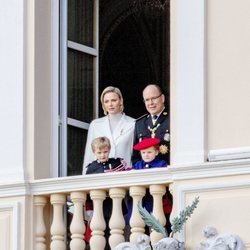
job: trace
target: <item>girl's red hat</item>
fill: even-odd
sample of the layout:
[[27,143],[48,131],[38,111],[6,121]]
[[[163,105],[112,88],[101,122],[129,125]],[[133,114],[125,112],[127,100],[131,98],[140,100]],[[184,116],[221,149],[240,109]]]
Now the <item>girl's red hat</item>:
[[148,148],[152,146],[158,145],[160,142],[161,141],[157,138],[144,138],[144,139],[135,145],[134,146],[133,148],[136,150],[140,150]]

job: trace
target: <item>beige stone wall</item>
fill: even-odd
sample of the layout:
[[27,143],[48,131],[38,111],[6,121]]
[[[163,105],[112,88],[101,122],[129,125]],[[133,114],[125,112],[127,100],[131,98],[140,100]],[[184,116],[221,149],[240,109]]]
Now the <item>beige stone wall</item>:
[[13,227],[13,212],[11,208],[0,208],[0,230],[2,233],[0,237],[0,248],[4,250],[11,249],[13,248],[13,242],[12,244],[13,234],[12,235]]
[[208,149],[211,150],[215,149],[243,147],[249,146],[250,138],[250,108],[250,97],[249,99],[250,87],[250,17],[249,13],[250,5],[250,1],[246,0],[207,0],[207,4],[207,93],[208,103],[207,108],[208,114],[207,118],[208,134]]
[[52,37],[52,4],[51,0],[39,1],[28,0],[25,6],[27,14],[26,16],[25,39],[26,40],[25,49],[26,84],[25,89],[25,108],[26,114],[25,119],[26,139],[25,137],[26,155],[26,169],[27,179],[36,179],[50,177],[51,168],[52,134],[52,102],[53,98],[52,87]]
[[15,197],[8,197],[0,199],[0,229],[1,233],[0,238],[0,249],[3,250],[19,249],[21,250],[32,249],[33,239],[32,240],[31,226],[33,215],[32,217],[33,210],[31,205],[29,201],[26,197],[19,196]]
[[172,217],[176,216],[180,210],[189,205],[190,205],[195,197],[199,196],[200,201],[192,216],[188,221],[184,229],[183,234],[178,236],[185,240],[186,245],[186,249],[195,249],[205,240],[202,231],[205,226],[212,226],[216,228],[219,234],[230,233],[238,234],[241,238],[248,249],[250,249],[250,239],[249,234],[250,212],[250,188],[249,181],[250,175],[240,176],[213,178],[203,178],[195,181],[193,180],[178,182],[174,182],[173,189],[175,199],[174,210]]
[[51,125],[52,115],[51,111],[52,103],[52,86],[51,63],[52,58],[51,19],[51,0],[47,0],[45,1],[36,1],[35,4],[35,178],[43,178],[50,177],[51,153],[51,134],[52,130]]

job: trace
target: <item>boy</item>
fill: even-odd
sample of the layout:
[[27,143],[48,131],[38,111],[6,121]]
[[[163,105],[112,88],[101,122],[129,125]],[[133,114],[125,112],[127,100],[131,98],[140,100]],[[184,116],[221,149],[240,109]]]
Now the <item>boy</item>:
[[133,169],[138,169],[136,170],[143,169],[153,168],[160,167],[167,167],[167,162],[164,160],[159,159],[157,156],[159,152],[159,146],[160,140],[157,138],[145,138],[134,146],[134,149],[140,151],[141,156],[142,160],[137,161],[133,166]]
[[120,158],[109,158],[109,155],[111,147],[110,141],[107,137],[103,136],[104,137],[98,137],[93,140],[91,144],[91,147],[94,154],[97,159],[91,163],[87,165],[87,169],[86,174],[93,174],[102,173],[113,172],[122,171],[126,168],[126,163]]
[[[86,174],[93,174],[113,172],[121,171],[125,170],[126,164],[121,158],[109,158],[109,155],[111,147],[110,141],[107,137],[103,136],[104,137],[98,137],[92,140],[91,147],[94,154],[97,160],[93,161],[92,163],[88,164],[86,168],[87,168]],[[105,218],[106,225],[108,225],[110,217],[111,217],[112,206],[112,202],[110,198],[106,198],[104,201],[103,208],[104,220]],[[85,241],[89,242],[91,235],[90,223],[91,217],[90,219],[87,226],[87,231],[85,237]],[[108,226],[107,228],[106,226],[105,234],[106,240],[107,238],[105,249],[109,250],[110,248],[108,244],[109,232]],[[86,207],[92,205],[92,202],[88,196],[86,203]]]

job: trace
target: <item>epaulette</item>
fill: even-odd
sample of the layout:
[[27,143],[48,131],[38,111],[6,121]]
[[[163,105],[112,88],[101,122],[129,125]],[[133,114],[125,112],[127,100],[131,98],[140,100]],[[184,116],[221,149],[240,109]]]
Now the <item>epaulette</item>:
[[145,114],[136,119],[136,121],[138,121],[145,117],[149,115],[148,113]]

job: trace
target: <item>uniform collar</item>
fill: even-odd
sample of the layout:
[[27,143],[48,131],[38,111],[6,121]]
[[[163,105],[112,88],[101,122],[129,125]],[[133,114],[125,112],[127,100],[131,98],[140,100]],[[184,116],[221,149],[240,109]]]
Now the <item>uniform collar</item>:
[[[156,114],[155,115],[157,115],[157,120],[161,114],[162,114],[165,109],[165,106],[161,111],[160,113]],[[151,118],[152,118],[152,120],[154,115],[150,114]]]

